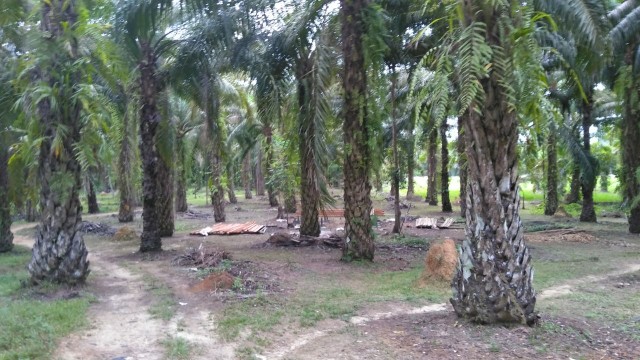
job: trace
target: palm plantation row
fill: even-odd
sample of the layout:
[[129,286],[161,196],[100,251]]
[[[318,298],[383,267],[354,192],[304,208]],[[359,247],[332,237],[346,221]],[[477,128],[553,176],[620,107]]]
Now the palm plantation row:
[[346,239],[342,260],[374,260],[371,191],[388,179],[395,202],[395,232],[400,231],[400,188],[406,183],[409,198],[415,195],[414,176],[426,164],[429,182],[426,201],[438,203],[438,171],[443,212],[452,212],[448,189],[449,173],[456,171],[461,179],[460,203],[467,227],[451,301],[457,314],[477,322],[535,322],[535,292],[531,285],[533,273],[518,211],[521,200],[519,184],[521,172],[545,190],[545,214],[554,215],[567,184],[566,202],[582,201],[581,221],[596,222],[593,196],[598,176],[605,187],[610,171],[618,176],[632,234],[640,232],[640,134],[640,4],[636,1],[495,1],[329,0],[287,1],[125,0],[28,2],[9,0],[0,13],[0,121],[0,194],[0,252],[12,249],[11,209],[40,220],[29,268],[33,282],[83,283],[89,272],[86,247],[77,226],[81,219],[80,189],[87,190],[89,212],[97,212],[96,188],[119,190],[119,221],[132,222],[134,207],[143,205],[140,252],[161,251],[161,239],[174,233],[174,211],[187,211],[187,188],[204,187],[209,193],[216,223],[225,221],[225,194],[235,203],[235,184],[243,184],[246,198],[252,197],[252,182],[258,195],[267,195],[269,205],[301,210],[300,234],[316,237],[320,232],[319,209],[334,205],[328,187],[343,183]]

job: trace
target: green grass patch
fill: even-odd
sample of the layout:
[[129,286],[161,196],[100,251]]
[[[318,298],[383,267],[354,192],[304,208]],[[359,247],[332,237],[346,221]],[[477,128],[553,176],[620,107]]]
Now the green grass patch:
[[[26,268],[31,253],[29,249],[17,245],[12,252],[0,254],[0,317],[0,359],[49,359],[52,352],[55,348],[58,339],[86,326],[86,312],[91,300],[86,297],[77,298],[68,300],[44,301],[29,299],[30,289],[23,289],[20,282],[29,278]],[[39,292],[50,290],[54,287],[38,287]]]
[[571,313],[573,309],[584,309],[578,314],[590,320],[600,323],[605,323],[610,324],[616,329],[628,335],[636,340],[640,340],[640,322],[637,321],[640,310],[640,302],[638,302],[638,295],[637,290],[632,287],[620,288],[622,289],[614,288],[612,284],[607,283],[605,286],[594,286],[593,284],[580,286],[575,289],[569,294],[557,299],[552,300],[543,307],[544,311],[556,314],[560,314]]
[[534,274],[534,287],[539,290],[543,290],[546,288],[559,284],[571,279],[581,278],[589,275],[600,274],[612,271],[616,269],[616,264],[610,262],[592,254],[576,254],[566,253],[568,258],[541,261],[537,260],[533,256]]
[[424,237],[420,237],[402,234],[395,234],[395,235],[381,239],[380,244],[388,244],[405,246],[416,247],[428,247],[430,239]]
[[277,302],[259,294],[255,297],[239,302],[231,304],[225,308],[218,323],[218,331],[222,338],[226,340],[233,340],[237,338],[241,330],[247,328],[255,333],[271,330],[275,325],[279,324],[285,312],[285,307]]
[[149,313],[154,317],[166,321],[170,320],[175,314],[176,310],[176,300],[172,291],[167,285],[148,274],[146,274],[142,277],[145,284],[145,290],[151,293],[154,297],[153,303],[149,306]]
[[165,358],[169,360],[187,360],[191,358],[193,347],[194,346],[185,339],[181,337],[169,337],[162,342],[165,349]]

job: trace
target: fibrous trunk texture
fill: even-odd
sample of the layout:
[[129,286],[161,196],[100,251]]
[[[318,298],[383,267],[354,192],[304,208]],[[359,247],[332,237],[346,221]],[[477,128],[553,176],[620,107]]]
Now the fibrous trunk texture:
[[571,181],[570,185],[570,189],[565,198],[565,203],[570,204],[578,202],[580,199],[580,189],[581,181],[580,179],[581,175],[580,166],[577,159],[574,159],[572,169]]
[[320,198],[320,191],[317,180],[317,171],[315,161],[314,141],[316,129],[315,126],[314,111],[311,107],[311,102],[313,81],[312,76],[313,70],[313,61],[309,58],[309,54],[301,53],[297,63],[296,74],[298,97],[298,105],[300,110],[298,114],[300,170],[301,217],[300,230],[300,235],[317,236],[320,234],[319,214]]
[[372,204],[370,196],[371,188],[369,178],[371,163],[368,144],[369,138],[369,121],[367,111],[367,79],[365,62],[364,39],[365,29],[364,18],[364,12],[369,5],[369,0],[341,0],[342,40],[344,68],[343,86],[344,90],[344,110],[343,132],[345,149],[344,170],[344,191],[346,243],[343,249],[343,259],[348,261],[358,259],[373,260],[374,256],[373,234],[370,215]]
[[412,199],[415,195],[415,182],[414,178],[415,172],[415,139],[413,134],[414,128],[414,124],[412,120],[410,123],[410,127],[408,130],[407,160],[407,190],[406,199]]
[[449,157],[447,135],[448,126],[444,118],[440,127],[441,149],[441,189],[442,207],[442,211],[447,213],[452,212],[452,205],[450,200],[449,191]]
[[214,149],[214,153],[212,157],[212,180],[211,199],[213,207],[215,222],[223,222],[226,220],[224,199],[224,190],[221,179],[222,173],[222,157],[219,149]]
[[[635,234],[640,233],[640,201],[638,198],[640,195],[640,182],[638,178],[638,172],[640,168],[640,151],[638,151],[638,144],[640,144],[640,79],[635,79],[628,83],[625,89],[624,104],[624,114],[622,122],[621,140],[622,146],[622,161],[624,198],[630,205],[628,220],[630,232]],[[627,63],[631,64],[633,51],[633,47],[629,46],[629,54],[627,54]]]
[[[0,143],[0,198],[3,199],[0,203],[0,253],[10,251],[13,247],[13,234],[11,231],[12,220],[10,210],[10,203],[8,200],[9,189],[8,162],[9,157],[8,148],[4,143]],[[0,134],[0,141],[2,141],[2,134]]]
[[265,180],[263,170],[263,153],[262,148],[258,145],[257,151],[257,155],[255,169],[255,174],[256,196],[265,196]]
[[427,194],[425,200],[429,205],[438,206],[437,187],[437,146],[438,132],[435,126],[431,130],[429,134],[428,141],[428,173]]
[[95,214],[100,212],[99,207],[95,190],[95,187],[92,180],[90,176],[87,176],[87,189],[88,213],[91,214]]
[[[37,105],[37,113],[43,133],[39,157],[41,222],[36,228],[35,243],[32,250],[32,257],[28,267],[32,282],[37,283],[44,280],[60,283],[73,284],[83,283],[89,273],[88,253],[78,226],[81,221],[81,205],[79,194],[82,185],[81,167],[75,156],[75,145],[80,141],[82,121],[80,115],[81,105],[73,99],[76,91],[76,86],[80,81],[80,74],[76,72],[66,79],[54,79],[55,67],[69,66],[64,62],[73,62],[77,56],[77,46],[75,41],[70,41],[71,47],[69,52],[64,54],[52,54],[52,69],[40,69],[39,80],[53,87],[58,85],[58,106],[53,106],[49,98],[41,99]],[[74,0],[53,0],[42,4],[42,15],[41,30],[48,34],[47,41],[56,42],[75,26],[77,15]],[[62,127],[66,128],[66,135],[61,148],[54,148],[52,144],[57,132]]]
[[461,217],[466,217],[466,203],[467,195],[466,197],[467,185],[467,171],[466,150],[466,146],[464,132],[463,127],[464,117],[469,115],[467,111],[463,115],[458,118],[458,135],[457,142],[458,162],[459,170],[460,192],[460,199]]
[[555,123],[551,120],[549,127],[549,133],[547,137],[547,186],[545,200],[545,206],[544,215],[554,215],[558,207],[558,180],[557,157],[557,152],[556,143],[557,145],[556,128]]
[[229,198],[229,202],[232,204],[237,204],[238,201],[235,192],[234,172],[232,166],[227,167],[227,193]]
[[164,237],[169,237],[173,235],[175,226],[174,193],[174,171],[173,164],[175,163],[171,151],[171,155],[167,160],[162,155],[158,160],[158,182],[157,186],[159,195],[158,200],[158,228],[159,236]]
[[250,180],[251,176],[250,157],[250,153],[247,153],[244,158],[242,164],[243,168],[242,173],[242,180],[245,193],[245,199],[251,199],[252,197],[251,186],[251,182]]
[[399,169],[398,149],[397,138],[396,115],[396,89],[397,75],[394,67],[392,70],[391,81],[392,123],[392,141],[393,163],[392,188],[394,200],[394,226],[391,233],[397,233],[397,234],[401,232],[401,217],[399,187],[400,178]]
[[267,183],[266,187],[268,196],[269,203],[271,207],[275,207],[279,206],[277,198],[278,192],[270,183],[271,169],[273,158],[272,131],[270,127],[266,127],[265,130],[266,159],[265,168]]
[[120,152],[118,160],[118,182],[120,203],[119,208],[118,219],[120,223],[132,222],[134,217],[134,208],[133,193],[134,193],[132,176],[133,170],[133,149],[131,133],[135,133],[135,129],[132,128],[127,105],[125,107],[123,118],[123,133],[120,145]]
[[183,136],[176,139],[176,156],[178,157],[176,175],[177,179],[176,180],[175,209],[176,212],[185,212],[188,210],[187,195],[187,170],[186,159],[185,140]]
[[[593,170],[588,177],[587,172],[582,172],[581,183],[583,202],[580,217],[580,222],[597,222],[593,197],[594,190],[596,183],[596,177],[597,171]],[[581,110],[582,114],[583,144],[584,151],[595,170],[597,166],[595,159],[592,158],[590,148],[590,134],[589,130],[592,124],[593,108],[593,96],[591,92],[588,95],[588,101],[584,102]]]
[[159,156],[156,144],[156,135],[160,120],[160,115],[158,107],[158,95],[160,87],[157,78],[157,58],[149,44],[142,42],[143,59],[138,65],[140,76],[140,137],[140,151],[142,160],[143,174],[142,196],[143,200],[143,227],[141,237],[140,252],[162,251],[161,237],[158,231],[158,198],[159,194],[157,185]]
[[[461,248],[458,266],[452,284],[453,294],[451,302],[456,313],[461,317],[477,323],[510,322],[532,324],[538,319],[534,309],[536,298],[532,285],[533,274],[529,250],[525,244],[523,228],[519,213],[518,174],[517,163],[518,120],[514,111],[509,105],[509,95],[505,93],[500,77],[495,70],[480,81],[484,91],[484,101],[478,104],[482,112],[471,110],[463,123],[466,140],[466,151],[468,168],[466,236]],[[490,46],[503,48],[502,57],[508,50],[509,30],[498,23],[498,11],[502,14],[511,14],[508,3],[500,5],[501,10],[482,1],[482,11],[478,10],[476,2],[465,0],[462,5],[465,18],[465,26],[478,21],[486,24],[486,41]],[[491,61],[505,61],[504,58]],[[509,66],[508,59],[503,64]]]

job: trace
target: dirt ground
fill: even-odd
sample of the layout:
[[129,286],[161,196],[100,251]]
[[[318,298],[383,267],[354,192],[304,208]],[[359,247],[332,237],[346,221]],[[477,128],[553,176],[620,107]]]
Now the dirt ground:
[[[417,229],[408,220],[404,229],[405,238],[398,240],[389,234],[393,224],[382,219],[376,229],[378,243],[374,265],[348,264],[339,261],[341,250],[323,246],[284,248],[264,246],[269,234],[281,230],[270,226],[265,234],[201,237],[188,235],[189,231],[213,225],[210,208],[193,208],[194,215],[178,214],[176,235],[163,239],[163,253],[153,255],[138,254],[136,241],[115,242],[108,236],[86,235],[92,271],[84,290],[96,296],[88,314],[90,326],[62,340],[55,354],[56,359],[156,359],[175,358],[198,359],[517,359],[640,359],[640,318],[627,319],[631,328],[627,332],[616,323],[621,320],[589,317],[564,306],[565,297],[581,295],[592,289],[615,292],[622,297],[640,295],[640,238],[626,234],[624,224],[612,222],[586,226],[566,219],[555,219],[523,214],[525,222],[561,224],[563,228],[527,234],[535,261],[540,261],[540,271],[569,261],[583,267],[583,261],[593,261],[604,270],[594,274],[568,274],[563,277],[544,280],[545,287],[537,289],[541,321],[538,327],[479,326],[459,321],[444,296],[402,300],[383,300],[363,299],[346,315],[324,317],[305,327],[286,310],[287,305],[314,295],[319,283],[330,281],[365,297],[375,293],[362,288],[361,280],[393,273],[397,274],[421,267],[430,243],[447,237],[460,242],[464,237],[463,222],[457,216],[453,228],[445,230]],[[245,329],[230,338],[222,336],[220,330],[226,311],[258,298],[264,298],[285,314],[278,322],[261,329]],[[208,274],[196,266],[177,266],[174,259],[188,250],[200,247],[229,251],[232,260],[222,263],[231,276],[241,280],[219,288],[210,284],[205,288],[199,285]],[[227,208],[227,222],[273,223],[277,211],[268,207],[265,199],[257,198]],[[409,214],[415,216],[450,217],[421,202]],[[168,350],[171,339],[181,339],[190,345],[187,354],[172,355]],[[29,225],[13,228],[22,231],[16,238],[16,243],[31,247],[33,239],[25,232]],[[120,227],[115,216],[107,214],[84,219]],[[169,314],[165,319],[153,314],[160,295]],[[324,225],[327,232],[343,226],[342,219],[334,219]],[[389,203],[380,198],[374,206],[391,214]],[[578,247],[586,254],[582,259],[570,251]],[[137,215],[133,228],[139,233],[142,223]]]

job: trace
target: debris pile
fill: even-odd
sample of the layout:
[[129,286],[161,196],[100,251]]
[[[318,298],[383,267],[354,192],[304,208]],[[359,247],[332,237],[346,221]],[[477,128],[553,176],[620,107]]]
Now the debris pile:
[[211,249],[205,249],[202,244],[197,248],[188,249],[185,254],[175,257],[172,261],[173,265],[184,266],[193,266],[203,268],[211,268],[216,267],[224,260],[231,260],[231,254],[225,250]]
[[198,235],[202,236],[213,235],[225,235],[248,234],[261,234],[265,232],[267,226],[257,224],[254,222],[249,222],[240,224],[226,223],[217,223],[211,227],[207,227],[190,233],[190,235]]
[[137,240],[138,236],[136,232],[133,228],[126,226],[124,226],[119,229],[115,233],[113,237],[113,240],[118,242],[123,241],[130,241]]
[[80,232],[99,235],[106,236],[111,236],[115,234],[115,229],[108,225],[103,223],[94,223],[86,221],[82,221],[78,228]]
[[298,233],[278,232],[271,235],[265,243],[268,246],[288,247],[290,246],[301,247],[318,245],[322,245],[334,248],[342,248],[344,245],[344,239],[335,233],[322,234],[318,237],[307,236],[305,235],[300,236]]
[[416,219],[415,228],[440,229],[449,229],[454,222],[454,219],[452,218],[443,219],[443,221],[439,226],[438,223],[439,219],[435,218],[425,218],[420,218]]

